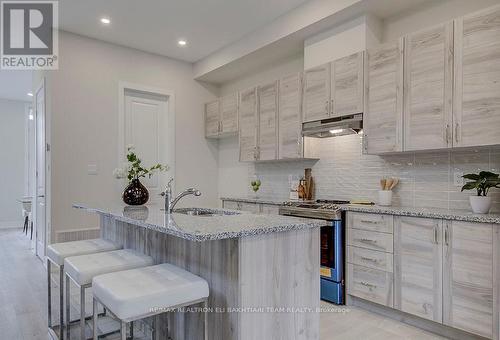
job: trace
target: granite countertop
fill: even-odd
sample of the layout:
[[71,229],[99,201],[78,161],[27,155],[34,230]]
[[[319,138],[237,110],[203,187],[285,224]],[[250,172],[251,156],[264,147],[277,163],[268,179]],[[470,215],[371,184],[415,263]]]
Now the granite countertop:
[[346,211],[381,214],[386,214],[400,216],[420,217],[463,221],[472,222],[500,224],[500,214],[475,214],[467,210],[454,210],[423,208],[397,207],[389,206],[391,207],[359,205],[349,204],[351,205],[342,205],[342,209]]
[[[500,214],[475,214],[468,210],[448,209],[421,208],[403,207],[399,207],[393,206],[387,207],[375,205],[359,205],[352,204],[348,205],[341,205],[342,210],[347,211],[382,214],[386,214],[400,216],[431,218],[472,222],[487,223],[500,224]],[[268,198],[221,197],[221,200],[233,201],[260,204],[269,204],[280,205],[285,201],[276,199]]]
[[[223,209],[229,215],[217,216],[194,216],[177,213],[171,214],[168,220],[161,205],[148,205],[140,207],[132,207],[120,205],[74,204],[72,207],[114,218],[120,221],[194,241],[205,241],[237,238],[303,229],[320,227],[325,225],[325,221],[276,215],[259,215],[245,212]],[[220,211],[221,209],[210,209]]]
[[220,200],[225,201],[231,201],[249,203],[259,204],[280,205],[287,200],[281,200],[270,198],[265,198],[237,197],[221,197]]

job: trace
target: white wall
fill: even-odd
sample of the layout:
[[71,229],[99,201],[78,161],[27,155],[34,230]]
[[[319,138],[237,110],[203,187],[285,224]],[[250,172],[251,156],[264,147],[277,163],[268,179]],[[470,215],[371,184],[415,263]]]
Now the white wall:
[[[118,108],[119,82],[129,82],[156,88],[168,89],[175,93],[176,137],[176,171],[175,177],[177,191],[193,185],[203,193],[199,198],[186,198],[185,203],[200,206],[217,206],[217,148],[204,139],[203,103],[215,98],[211,92],[193,80],[191,64],[186,63],[62,32],[60,36],[60,58],[59,70],[51,73],[47,79],[49,93],[48,104],[51,118],[52,168],[52,242],[57,231],[98,226],[97,217],[72,209],[71,205],[77,201],[91,204],[107,204],[120,203],[124,183],[113,179],[112,170],[123,163],[118,158]],[[87,175],[88,164],[97,164],[98,175]]]
[[308,69],[364,50],[372,46],[380,41],[382,33],[382,29],[379,20],[372,16],[362,16],[307,39],[304,43],[304,69]]
[[0,172],[0,227],[18,227],[22,226],[21,204],[15,200],[24,196],[25,148],[25,134],[26,102],[0,99],[0,159],[2,164]]

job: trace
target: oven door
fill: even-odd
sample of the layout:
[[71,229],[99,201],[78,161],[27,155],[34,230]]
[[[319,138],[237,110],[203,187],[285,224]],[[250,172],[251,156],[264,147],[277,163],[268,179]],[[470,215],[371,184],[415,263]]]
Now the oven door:
[[320,272],[322,277],[337,282],[343,282],[343,259],[344,255],[343,250],[343,238],[342,221],[332,221],[330,225],[321,227],[321,268]]

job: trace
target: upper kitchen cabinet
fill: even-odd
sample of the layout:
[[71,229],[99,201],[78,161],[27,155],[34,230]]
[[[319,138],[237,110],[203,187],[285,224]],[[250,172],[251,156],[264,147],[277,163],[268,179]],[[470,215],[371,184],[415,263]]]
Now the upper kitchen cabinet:
[[257,104],[257,88],[252,88],[247,90],[240,92],[239,99],[239,137],[240,157],[240,161],[254,161],[258,159],[257,146],[258,127]]
[[303,71],[303,121],[306,122],[329,118],[330,114],[330,63],[329,63]]
[[220,119],[219,121],[220,113],[220,104],[219,100],[216,100],[205,104],[205,138],[218,138],[220,131]]
[[219,138],[224,136],[233,135],[238,132],[238,95],[237,94],[231,94],[205,104],[205,138]]
[[363,113],[363,99],[364,95],[363,82],[363,60],[364,52],[360,52],[334,61],[331,65],[331,92],[330,113],[331,117],[338,117],[344,115]]
[[277,159],[278,147],[277,129],[278,101],[278,81],[273,81],[273,82],[257,87],[258,99],[258,121],[259,121],[257,150],[258,160],[272,160]]
[[405,151],[447,148],[452,146],[452,91],[453,85],[452,81],[453,71],[453,25],[451,22],[408,35],[405,40],[405,62],[404,121]]
[[370,154],[374,154],[403,151],[402,139],[403,125],[403,39],[400,39],[398,43],[383,45],[375,49],[368,50],[365,55],[365,108],[363,120],[364,132],[363,140],[364,142],[364,152]]
[[290,159],[303,157],[302,119],[301,110],[301,74],[299,73],[282,78],[279,83],[279,114],[278,153],[280,159]]
[[223,96],[220,100],[220,107],[221,135],[233,135],[238,133],[238,93],[234,93],[229,95]]
[[497,129],[500,125],[500,5],[486,10],[455,20],[455,77],[454,100],[454,145],[463,147],[472,146],[500,144],[500,134]]

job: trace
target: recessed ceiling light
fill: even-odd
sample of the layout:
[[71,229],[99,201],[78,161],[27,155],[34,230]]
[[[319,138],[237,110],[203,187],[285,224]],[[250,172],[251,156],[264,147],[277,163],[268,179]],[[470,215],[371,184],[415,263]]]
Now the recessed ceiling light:
[[112,22],[111,21],[109,18],[105,17],[104,17],[100,19],[101,23],[107,25],[108,25]]
[[33,93],[32,92],[28,92],[27,95],[31,97],[33,97]]
[[178,41],[178,45],[183,46],[187,45],[187,41],[182,39],[181,39],[179,40]]

